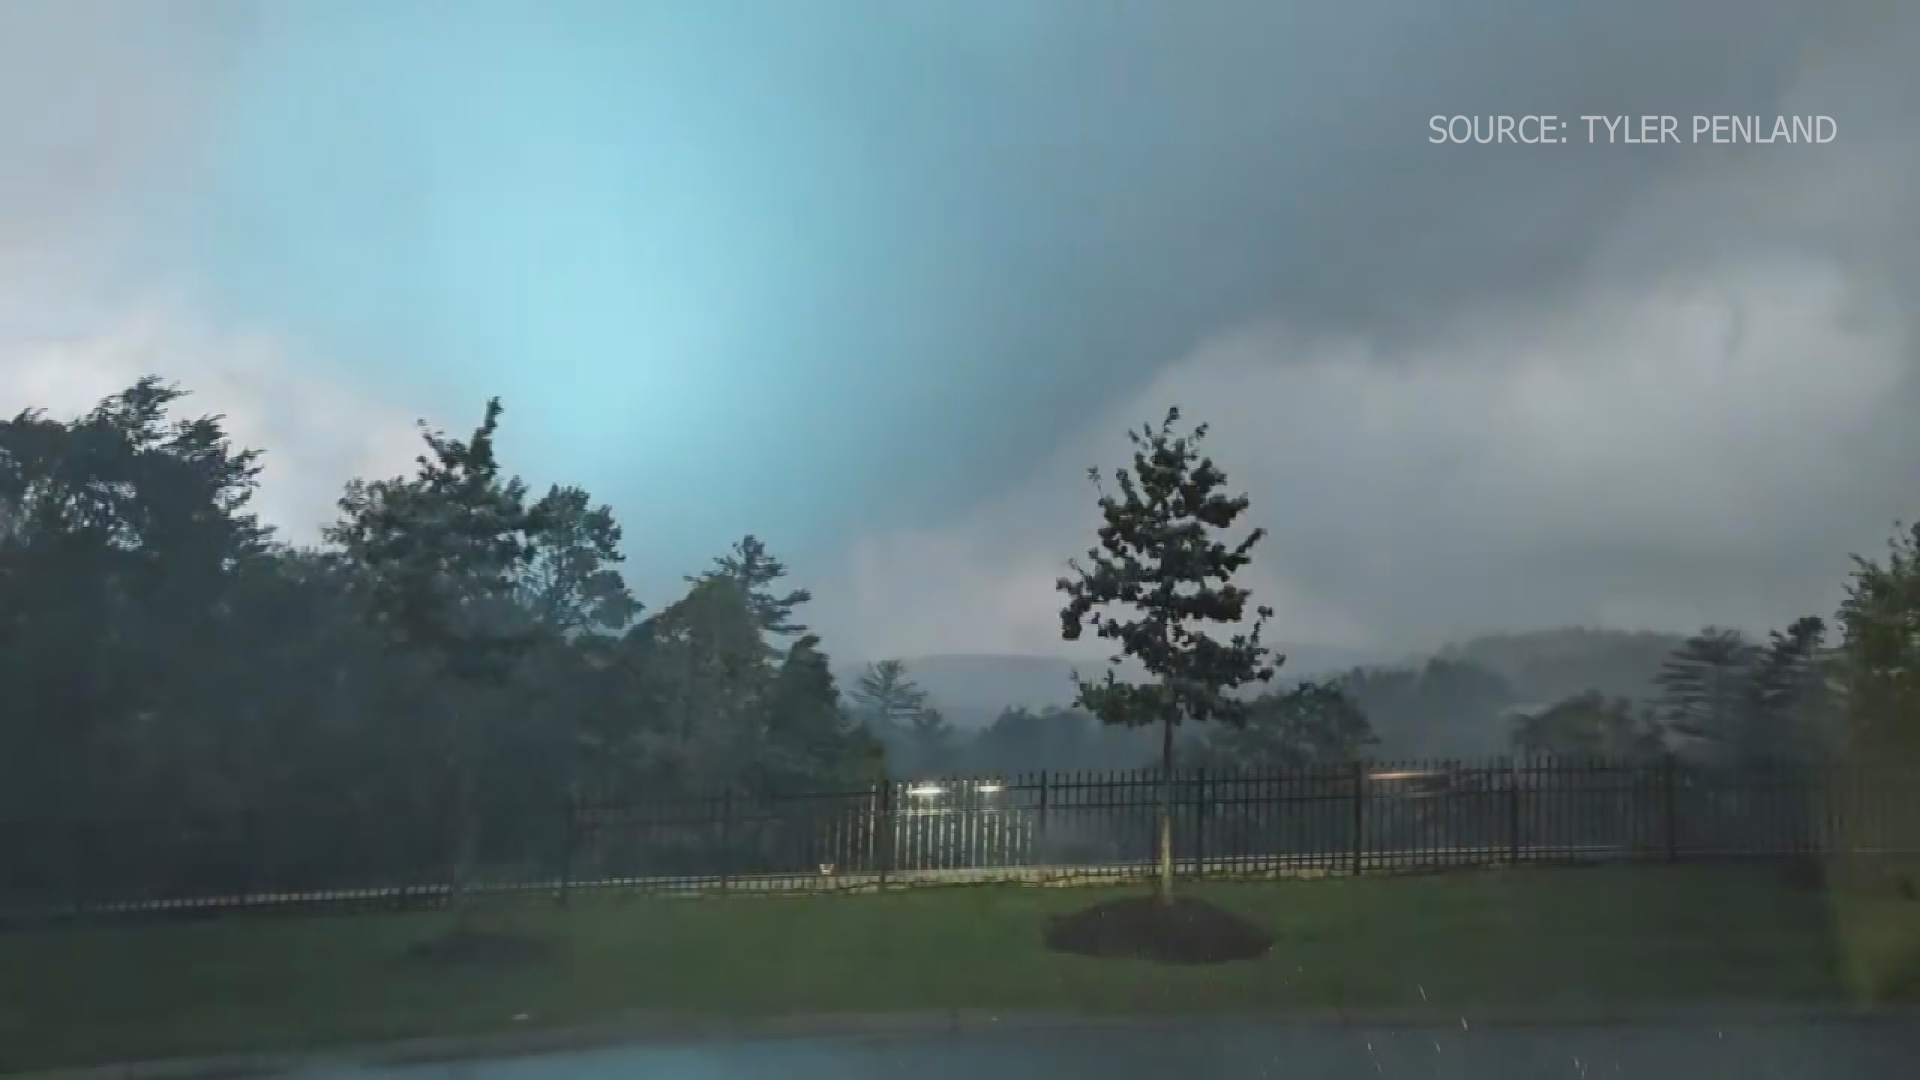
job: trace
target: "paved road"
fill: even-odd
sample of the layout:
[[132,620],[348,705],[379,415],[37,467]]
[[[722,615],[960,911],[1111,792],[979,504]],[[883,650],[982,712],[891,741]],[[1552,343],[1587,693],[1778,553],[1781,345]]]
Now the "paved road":
[[494,1061],[308,1072],[303,1080],[826,1080],[963,1080],[1134,1080],[1212,1080],[1216,1078],[1405,1078],[1409,1080],[1537,1080],[1541,1078],[1675,1080],[1909,1080],[1920,1066],[1920,1025],[1910,1020],[1757,1022],[1552,1028],[1362,1027],[1300,1024],[1224,1023],[1035,1029],[858,1037],[766,1039],[655,1045]]

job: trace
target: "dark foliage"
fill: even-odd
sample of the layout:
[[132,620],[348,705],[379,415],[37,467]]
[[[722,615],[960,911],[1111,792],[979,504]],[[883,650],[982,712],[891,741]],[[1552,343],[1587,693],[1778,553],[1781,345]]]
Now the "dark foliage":
[[[1593,666],[1569,660],[1594,635],[1571,632],[1541,678],[1517,639],[1501,639],[1415,669],[1357,671],[1327,683],[1256,695],[1280,663],[1259,641],[1266,615],[1233,580],[1262,534],[1218,541],[1248,506],[1198,448],[1206,428],[1177,434],[1178,413],[1133,434],[1133,462],[1100,497],[1099,543],[1060,585],[1066,637],[1091,629],[1145,666],[1151,682],[1082,681],[1077,709],[1012,709],[971,739],[952,729],[897,663],[870,668],[843,704],[822,643],[798,620],[807,590],[780,588],[786,569],[755,536],[744,537],[677,600],[645,617],[622,579],[619,522],[583,489],[558,485],[536,500],[494,455],[498,403],[464,441],[433,432],[412,475],[351,483],[321,548],[284,544],[251,513],[261,454],[232,444],[220,416],[176,417],[183,392],[147,377],[71,420],[29,411],[0,422],[0,835],[0,904],[138,893],[176,895],[446,878],[449,861],[524,876],[564,853],[568,810],[578,793],[669,799],[726,791],[752,802],[810,790],[862,798],[889,763],[900,773],[1003,772],[1171,764],[1175,724],[1216,719],[1186,749],[1212,770],[1341,762],[1449,725],[1486,724]],[[1727,768],[1914,754],[1920,702],[1920,532],[1902,532],[1882,562],[1859,561],[1830,648],[1822,620],[1804,618],[1760,644],[1716,631],[1686,641],[1666,665],[1658,704],[1577,692],[1521,716],[1516,745],[1526,753],[1642,759],[1678,749]],[[1641,680],[1653,635],[1606,666],[1611,685]],[[1252,623],[1219,640],[1203,627]]]
[[[1056,585],[1069,599],[1061,614],[1063,637],[1076,641],[1087,628],[1139,663],[1153,679],[1143,684],[1124,683],[1110,669],[1102,682],[1079,681],[1079,705],[1107,723],[1177,725],[1185,720],[1243,722],[1248,704],[1231,692],[1249,683],[1271,681],[1277,667],[1260,641],[1261,628],[1273,612],[1262,606],[1251,630],[1219,641],[1202,628],[1207,624],[1235,625],[1243,620],[1250,591],[1230,583],[1266,532],[1256,528],[1231,548],[1216,538],[1215,531],[1229,529],[1250,504],[1246,497],[1224,495],[1225,474],[1198,450],[1207,426],[1177,436],[1178,409],[1170,409],[1161,425],[1128,432],[1135,449],[1131,468],[1114,470],[1117,495],[1101,491],[1099,542]],[[1098,487],[1098,470],[1089,472]]]
[[1305,683],[1279,694],[1262,695],[1251,703],[1245,724],[1223,726],[1209,733],[1188,756],[1192,763],[1226,770],[1249,771],[1295,770],[1360,760],[1380,741],[1354,698],[1338,683]]
[[413,475],[350,483],[323,547],[307,551],[278,542],[247,510],[261,466],[259,452],[232,446],[220,417],[172,418],[183,392],[149,377],[71,421],[28,412],[0,423],[0,798],[0,836],[11,855],[0,872],[0,905],[444,880],[450,859],[485,873],[528,874],[562,853],[569,800],[584,787],[669,796],[726,784],[762,789],[865,784],[878,774],[878,749],[845,714],[817,637],[773,644],[806,592],[766,593],[784,570],[760,542],[748,537],[681,601],[644,623],[620,573],[620,525],[581,488],[558,486],[536,501],[494,456],[498,402],[466,440],[430,431]]
[[1098,469],[1091,469],[1103,522],[1097,533],[1099,542],[1055,584],[1069,600],[1061,612],[1063,638],[1076,641],[1087,628],[1119,647],[1110,664],[1130,658],[1146,669],[1150,682],[1122,682],[1111,666],[1100,683],[1075,677],[1078,705],[1106,723],[1135,726],[1157,724],[1162,728],[1161,766],[1166,790],[1159,816],[1159,894],[1164,903],[1171,894],[1170,802],[1176,726],[1187,720],[1244,724],[1252,706],[1235,692],[1250,684],[1271,682],[1278,665],[1261,641],[1261,630],[1273,611],[1259,606],[1251,629],[1219,639],[1207,627],[1242,623],[1251,592],[1231,581],[1251,560],[1250,552],[1266,533],[1256,528],[1232,547],[1218,539],[1250,505],[1247,497],[1224,495],[1225,473],[1199,451],[1207,425],[1177,435],[1178,408],[1171,408],[1158,428],[1148,425],[1127,434],[1134,448],[1131,467],[1114,470],[1115,495],[1101,489]]

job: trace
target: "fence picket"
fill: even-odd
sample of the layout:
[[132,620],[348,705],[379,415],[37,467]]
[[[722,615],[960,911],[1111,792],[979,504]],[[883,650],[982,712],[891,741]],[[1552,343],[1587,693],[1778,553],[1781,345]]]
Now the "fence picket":
[[[1795,858],[1846,851],[1920,855],[1920,813],[1912,771],[1857,765],[1712,772],[1669,759],[1636,763],[1506,758],[1493,761],[1320,766],[1283,772],[1185,771],[1174,777],[1174,861],[1185,877],[1342,873],[1563,861]],[[548,824],[518,829],[513,835],[558,837],[546,851],[486,847],[472,885],[477,892],[542,892],[561,900],[605,888],[676,891],[892,886],[962,878],[1143,877],[1152,871],[1161,774],[1154,768],[878,783],[862,791],[719,793],[707,797],[623,799],[587,786]],[[381,821],[336,830],[362,841],[322,855],[272,846],[266,838],[318,831],[317,824],[247,818],[233,822],[67,823],[56,826],[0,825],[0,837],[12,850],[67,850],[64,861],[26,858],[0,869],[0,917],[361,905],[386,908],[446,901],[446,871],[437,834],[400,834]]]

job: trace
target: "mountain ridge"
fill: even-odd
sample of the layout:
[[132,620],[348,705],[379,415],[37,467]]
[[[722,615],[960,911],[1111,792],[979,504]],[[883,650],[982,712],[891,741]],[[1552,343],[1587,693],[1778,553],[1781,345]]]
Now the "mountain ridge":
[[[1051,654],[991,653],[946,653],[901,658],[911,678],[928,693],[929,702],[960,728],[986,727],[1003,710],[1010,707],[1041,708],[1070,705],[1076,693],[1071,678],[1076,667],[1084,677],[1097,677],[1108,668],[1104,659],[1075,658]],[[1327,675],[1358,665],[1383,662],[1385,655],[1345,647],[1288,643],[1275,647],[1287,659],[1281,670],[1282,679]],[[835,674],[843,693],[852,693],[865,664],[837,666]],[[1122,664],[1122,670],[1138,674],[1138,667]]]
[[[1480,635],[1419,653],[1285,642],[1274,647],[1287,658],[1277,682],[1338,675],[1357,667],[1385,669],[1420,669],[1433,659],[1472,662],[1506,679],[1523,700],[1547,701],[1593,688],[1614,696],[1637,697],[1652,692],[1651,680],[1664,656],[1685,638],[1675,633],[1572,626]],[[910,677],[928,693],[929,702],[959,729],[985,728],[1007,707],[1069,706],[1074,698],[1073,670],[1094,678],[1106,669],[1106,661],[1049,654],[993,653],[951,653],[902,658]],[[844,694],[852,692],[865,665],[837,665],[835,673]],[[1136,665],[1122,665],[1122,674],[1140,672]]]

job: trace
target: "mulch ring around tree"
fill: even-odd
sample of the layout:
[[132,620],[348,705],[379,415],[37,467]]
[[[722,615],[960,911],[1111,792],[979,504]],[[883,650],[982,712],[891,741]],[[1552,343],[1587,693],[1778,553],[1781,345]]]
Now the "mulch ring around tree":
[[1130,897],[1105,902],[1049,920],[1044,932],[1045,945],[1053,951],[1098,957],[1131,957],[1172,964],[1206,964],[1259,958],[1267,953],[1273,944],[1272,935],[1239,916],[1205,901],[1176,897],[1167,904],[1150,897]]

